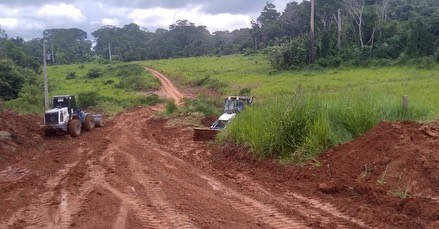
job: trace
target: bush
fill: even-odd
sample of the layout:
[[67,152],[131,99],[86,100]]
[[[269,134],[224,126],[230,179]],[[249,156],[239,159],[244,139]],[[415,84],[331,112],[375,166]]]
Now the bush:
[[98,105],[99,101],[99,95],[97,92],[93,91],[88,91],[90,92],[82,92],[78,94],[78,103],[79,107],[84,108],[93,107]]
[[306,37],[299,37],[287,42],[283,43],[279,46],[275,46],[267,48],[267,58],[271,65],[275,69],[282,70],[297,69],[302,67],[307,64],[307,58],[308,54],[307,41]]
[[325,68],[328,67],[339,67],[341,65],[342,61],[343,60],[339,57],[329,57],[325,58],[321,58],[316,61],[316,64],[320,66]]
[[242,96],[247,96],[251,94],[251,89],[246,87],[241,89],[240,88],[239,95]]
[[169,115],[175,113],[178,109],[177,105],[172,101],[168,100],[166,104],[165,113]]
[[188,113],[201,113],[205,116],[210,116],[215,115],[215,116],[219,115],[218,108],[219,106],[220,108],[220,103],[217,101],[210,99],[207,97],[203,96],[199,96],[199,97],[193,100],[186,100],[184,104],[183,112]]
[[69,80],[77,78],[76,77],[76,72],[70,72],[66,74],[66,80]]
[[145,70],[142,66],[135,64],[124,64],[116,67],[115,71],[117,76],[122,77],[137,75],[144,75],[142,74],[146,71]]
[[87,77],[91,79],[97,78],[101,76],[102,75],[102,71],[98,68],[91,68],[87,73]]
[[141,75],[132,75],[124,77],[123,77],[120,82],[120,88],[124,88],[135,91],[139,91],[146,90],[150,88],[150,84],[146,78]]
[[193,80],[192,85],[199,86],[204,86],[204,87],[218,91],[220,91],[228,86],[224,83],[219,81],[218,79],[214,79],[209,76],[211,75],[207,75],[202,78],[194,81]]
[[110,85],[114,83],[114,80],[110,79],[103,81],[103,84],[106,85]]

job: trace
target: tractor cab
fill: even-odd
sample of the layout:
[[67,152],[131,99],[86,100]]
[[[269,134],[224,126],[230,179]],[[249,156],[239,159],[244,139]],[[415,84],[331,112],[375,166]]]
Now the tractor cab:
[[73,95],[59,95],[53,97],[53,108],[57,108],[59,109],[63,108],[67,108],[69,114],[72,115],[76,110],[76,105],[75,96]]

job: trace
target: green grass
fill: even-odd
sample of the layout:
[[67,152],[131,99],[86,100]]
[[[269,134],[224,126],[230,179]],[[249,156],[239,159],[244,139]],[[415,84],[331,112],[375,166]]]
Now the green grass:
[[[238,116],[219,137],[222,142],[232,142],[249,147],[259,157],[283,158],[300,162],[315,159],[318,154],[331,147],[358,137],[382,120],[414,120],[425,121],[439,118],[439,66],[434,64],[426,68],[421,65],[416,65],[364,68],[344,68],[317,70],[273,71],[262,55],[245,56],[241,55],[218,57],[206,57],[153,61],[146,61],[146,65],[161,71],[184,84],[208,86],[213,83],[220,84],[219,91],[226,95],[237,94],[240,90],[249,88],[256,101],[255,105]],[[402,95],[407,95],[409,99],[409,108],[407,112],[402,111]]]
[[[120,84],[124,77],[129,77],[133,73],[123,70],[129,66],[134,64],[108,64],[104,65],[98,64],[77,64],[73,65],[66,65],[52,66],[48,67],[49,91],[50,96],[60,94],[67,94],[65,93],[75,94],[86,91],[97,91],[101,96],[129,97],[136,93],[129,91],[129,88],[117,87],[118,84]],[[145,90],[152,88],[158,88],[160,85],[158,81],[151,75],[145,71],[137,72],[136,70],[133,74],[141,74],[141,76],[151,81],[152,86],[149,88],[145,88]],[[97,69],[101,70],[102,74],[100,77],[91,79],[87,77],[87,74],[90,69]],[[70,72],[76,72],[76,78],[68,81],[65,76]]]
[[294,95],[281,97],[263,105],[259,105],[249,108],[235,119],[219,137],[222,142],[232,142],[250,147],[255,154],[261,158],[267,157],[285,159],[300,162],[312,160],[323,151],[331,147],[358,137],[374,126],[381,120],[391,121],[412,119],[421,120],[428,118],[429,111],[423,107],[414,107],[405,112],[389,98],[381,99],[379,95],[373,95],[365,93],[359,94],[354,93],[350,95],[337,98],[329,98],[318,96],[312,96],[298,92]]
[[217,57],[200,57],[180,59],[150,61],[144,62],[147,66],[157,69],[169,75],[173,78],[185,84],[194,84],[207,77],[211,80],[228,86],[219,88],[224,95],[237,94],[243,88],[250,88],[258,103],[280,96],[292,94],[299,89],[305,94],[316,95],[321,95],[325,97],[335,97],[349,93],[366,91],[370,94],[378,94],[400,100],[404,94],[409,96],[409,105],[430,107],[433,117],[439,117],[439,89],[439,66],[435,65],[431,68],[424,68],[412,65],[408,66],[400,66],[365,68],[343,68],[320,70],[278,71],[273,71],[263,55],[244,56],[240,55]]
[[[71,94],[77,96],[78,107],[91,109],[98,112],[102,112],[109,115],[113,115],[121,111],[134,107],[151,105],[161,101],[158,96],[148,93],[153,90],[157,90],[160,86],[159,80],[152,75],[139,63],[121,63],[116,62],[104,64],[80,64],[49,66],[47,70],[48,74],[49,90],[49,96]],[[38,82],[42,85],[30,85],[23,87],[18,99],[5,102],[5,107],[23,113],[40,113],[44,112],[42,82]]]

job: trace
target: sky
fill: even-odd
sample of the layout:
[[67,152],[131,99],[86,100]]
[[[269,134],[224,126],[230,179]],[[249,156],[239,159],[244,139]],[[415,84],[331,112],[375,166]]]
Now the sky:
[[[88,33],[88,39],[93,39],[91,33],[104,26],[109,25],[120,27],[130,23],[135,23],[147,31],[154,32],[158,28],[167,29],[178,20],[186,19],[197,26],[204,25],[211,32],[237,29],[250,27],[250,21],[258,17],[266,4],[268,0],[127,0],[11,0],[0,0],[0,27],[7,33],[10,38],[19,36],[27,40],[35,38],[41,38],[44,29],[67,28],[78,28]],[[301,2],[298,0],[269,0],[268,2],[273,3],[279,12],[283,12],[287,3],[293,1]]]

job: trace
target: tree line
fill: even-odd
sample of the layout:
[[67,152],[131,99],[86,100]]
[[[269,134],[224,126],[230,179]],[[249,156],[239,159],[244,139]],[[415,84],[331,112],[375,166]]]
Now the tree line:
[[112,60],[128,61],[190,57],[205,55],[224,55],[259,51],[265,53],[274,69],[292,69],[299,68],[312,64],[324,67],[346,64],[388,64],[392,62],[403,63],[411,59],[428,58],[439,61],[439,1],[435,0],[313,0],[288,3],[284,11],[279,13],[274,4],[267,2],[258,17],[251,21],[251,27],[227,31],[209,32],[206,26],[197,25],[187,20],[179,20],[165,29],[161,28],[151,32],[132,22],[122,27],[104,26],[91,33],[95,39],[89,40],[86,32],[77,28],[48,29],[43,32],[43,38],[28,40],[19,37],[9,38],[6,32],[0,28],[0,97],[7,99],[16,98],[21,87],[29,76],[41,74],[40,66],[43,58],[43,40],[46,45],[46,59],[48,64],[64,64]]

